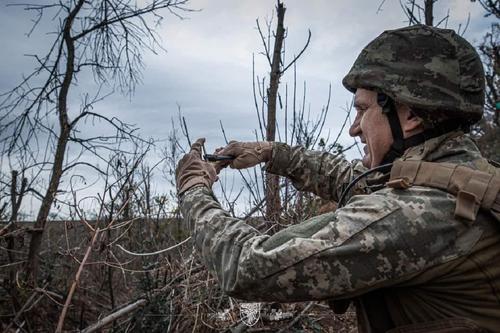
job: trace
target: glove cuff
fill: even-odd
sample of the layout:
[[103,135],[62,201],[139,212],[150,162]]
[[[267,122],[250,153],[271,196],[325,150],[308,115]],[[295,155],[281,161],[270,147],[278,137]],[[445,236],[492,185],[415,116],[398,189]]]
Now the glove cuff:
[[197,186],[204,186],[211,189],[211,185],[208,180],[204,177],[192,177],[183,184],[178,190],[178,196],[180,196],[185,192],[190,189]]
[[264,142],[259,142],[259,146],[255,149],[258,151],[260,157],[260,161],[262,162],[266,162],[270,161],[272,157],[273,143],[274,142],[268,141],[262,141]]

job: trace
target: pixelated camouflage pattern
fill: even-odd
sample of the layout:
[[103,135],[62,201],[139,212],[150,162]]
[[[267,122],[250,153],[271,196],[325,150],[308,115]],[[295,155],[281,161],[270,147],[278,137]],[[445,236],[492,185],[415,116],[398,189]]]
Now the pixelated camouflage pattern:
[[452,118],[460,118],[469,123],[473,123],[481,119],[483,113],[485,78],[481,60],[474,48],[464,39],[452,30],[420,25],[416,25],[399,29],[386,31],[371,42],[363,49],[349,72],[343,79],[343,83],[346,88],[353,92],[358,88],[372,89],[386,94],[395,100],[408,105],[420,113],[424,112],[441,117],[445,115]]
[[[342,299],[366,296],[375,291],[382,291],[381,303],[389,308],[393,324],[402,325],[452,317],[469,317],[484,328],[494,331],[500,327],[500,266],[497,261],[500,251],[500,237],[497,223],[482,212],[473,224],[454,218],[455,197],[440,190],[415,186],[405,191],[387,188],[368,194],[368,187],[359,186],[344,208],[333,212],[317,216],[272,235],[265,235],[224,211],[210,189],[201,187],[188,190],[182,198],[180,208],[185,219],[194,230],[194,242],[205,263],[217,278],[223,291],[234,297],[254,301],[293,301]],[[341,157],[319,152],[306,151],[302,148],[276,144],[267,170],[290,178],[298,188],[313,192],[325,198],[337,199],[341,188],[362,169],[356,164],[352,165]],[[466,136],[455,133],[434,139],[411,149],[404,158],[421,158],[426,160],[462,163],[474,167],[480,155],[474,143]],[[361,321],[360,332],[369,332],[366,321]]]
[[[361,160],[355,160],[351,162],[346,161],[342,155],[334,156],[326,152],[311,151],[299,146],[293,148],[286,144],[280,143],[275,143],[273,147],[273,158],[266,166],[267,171],[289,178],[297,189],[303,191],[311,192],[326,200],[333,200],[338,201],[346,186],[355,178],[367,170],[362,164]],[[363,178],[351,191],[350,195],[366,193],[367,181]]]

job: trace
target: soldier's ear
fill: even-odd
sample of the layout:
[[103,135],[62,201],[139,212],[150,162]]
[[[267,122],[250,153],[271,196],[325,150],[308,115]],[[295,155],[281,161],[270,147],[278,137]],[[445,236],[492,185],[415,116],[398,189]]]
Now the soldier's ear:
[[409,137],[424,131],[424,123],[423,119],[415,114],[408,106],[404,105],[397,105],[397,109],[399,118],[401,123],[401,127],[403,131],[404,137]]

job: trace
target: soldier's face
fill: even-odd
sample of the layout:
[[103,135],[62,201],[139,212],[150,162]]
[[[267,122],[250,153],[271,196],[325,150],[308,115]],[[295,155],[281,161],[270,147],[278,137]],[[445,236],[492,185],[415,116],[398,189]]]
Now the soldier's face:
[[365,144],[364,149],[364,154],[362,162],[365,167],[372,168],[380,165],[385,155],[389,150],[393,142],[392,134],[387,117],[382,113],[382,109],[377,102],[377,92],[359,88],[356,91],[354,105],[356,112],[356,117],[349,130],[349,134],[354,137],[359,137],[360,141]]

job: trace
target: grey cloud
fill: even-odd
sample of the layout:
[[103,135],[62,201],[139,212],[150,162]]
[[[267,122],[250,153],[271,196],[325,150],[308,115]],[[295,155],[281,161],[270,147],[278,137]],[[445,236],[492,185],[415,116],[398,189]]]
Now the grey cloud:
[[[256,71],[260,76],[267,74],[268,69],[265,58],[258,54],[262,48],[255,26],[255,18],[259,18],[264,27],[265,18],[270,16],[276,2],[265,0],[244,1],[224,0],[192,0],[190,7],[202,11],[182,14],[188,19],[180,20],[167,13],[159,33],[167,50],[156,55],[144,54],[146,67],[142,84],[131,99],[116,93],[94,107],[110,117],[115,116],[140,127],[143,136],[164,139],[171,129],[170,119],[177,116],[177,102],[181,105],[183,113],[190,126],[191,140],[200,135],[207,137],[207,147],[214,148],[224,144],[218,121],[223,120],[229,138],[253,140],[253,131],[258,126],[252,97],[252,53],[255,53]],[[326,103],[328,84],[332,83],[332,104],[326,126],[335,137],[346,114],[343,108],[351,100],[351,94],[344,89],[340,82],[362,47],[384,30],[407,25],[398,0],[387,0],[380,13],[376,14],[380,1],[363,0],[341,1],[322,0],[310,1],[284,1],[287,8],[285,22],[288,27],[286,58],[290,59],[301,49],[307,36],[307,29],[311,29],[313,35],[310,46],[298,63],[298,91],[301,92],[303,80],[307,81],[308,89],[307,101],[315,113]],[[28,73],[33,64],[32,60],[21,55],[45,49],[53,36],[36,32],[29,40],[25,36],[31,19],[20,7],[1,7],[0,14],[0,35],[3,50],[0,56],[0,91],[6,91],[21,79],[21,73]],[[471,21],[465,37],[472,41],[480,39],[493,20],[482,18],[483,12],[479,5],[462,0],[436,2],[436,19],[443,17],[450,6],[449,28],[456,28],[467,19],[467,13],[471,12]],[[81,92],[88,88],[95,89],[90,76],[82,76],[72,95],[72,112],[78,112]],[[107,130],[101,124],[87,123],[85,135]],[[283,86],[287,81],[290,89],[293,77],[290,70],[282,79]],[[344,131],[340,142],[348,146],[352,141]],[[39,28],[51,31],[49,21]],[[353,150],[347,156],[356,157],[357,153]],[[283,115],[279,115],[282,123]]]

